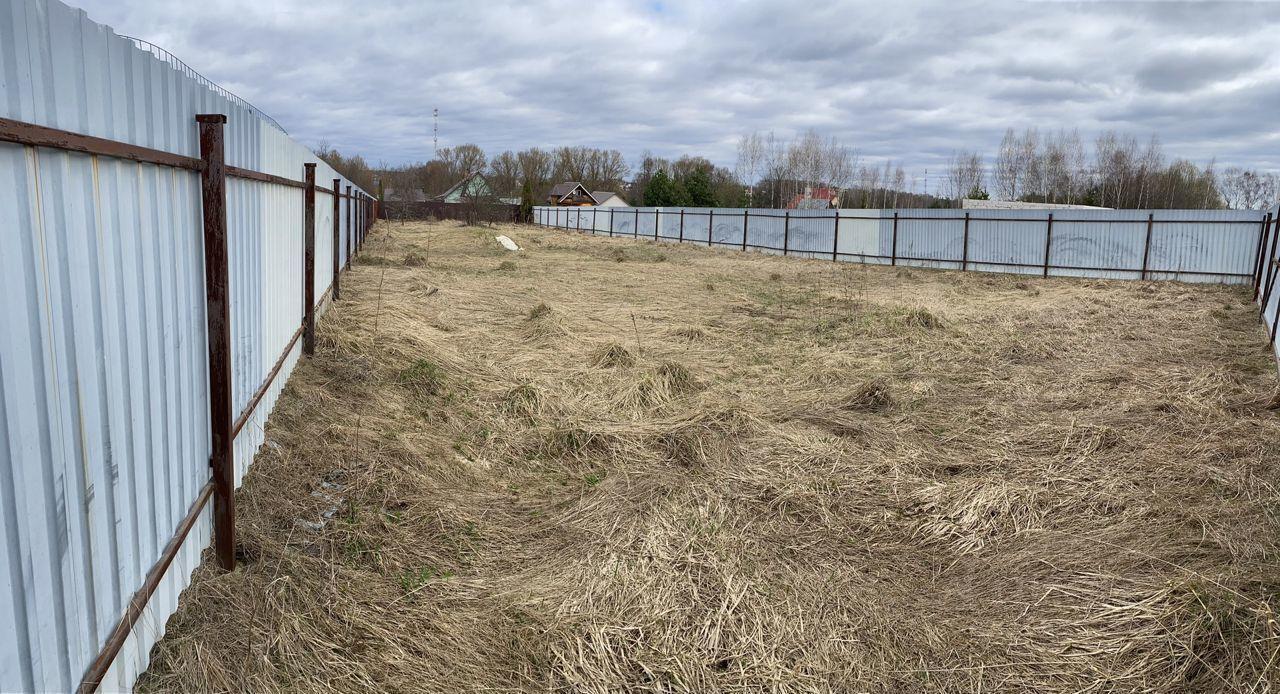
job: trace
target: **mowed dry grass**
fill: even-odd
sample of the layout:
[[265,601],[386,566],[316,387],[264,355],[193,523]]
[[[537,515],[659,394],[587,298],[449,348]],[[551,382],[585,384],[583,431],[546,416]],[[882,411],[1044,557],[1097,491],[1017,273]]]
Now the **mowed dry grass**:
[[1274,691],[1277,687],[1279,421],[1268,405],[1276,383],[1273,362],[1248,292],[1228,287],[1035,278],[837,264],[585,236],[531,227],[503,227],[525,250],[504,252],[488,230],[447,223],[379,226],[320,326],[317,355],[299,365],[268,427],[268,440],[237,496],[243,563],[233,574],[201,568],[140,686],[149,691],[1129,692]]

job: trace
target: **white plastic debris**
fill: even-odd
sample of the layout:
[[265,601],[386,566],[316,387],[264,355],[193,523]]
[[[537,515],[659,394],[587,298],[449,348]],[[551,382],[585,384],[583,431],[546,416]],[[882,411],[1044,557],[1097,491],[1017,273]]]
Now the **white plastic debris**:
[[500,235],[495,237],[497,241],[509,251],[519,251],[520,247],[515,242],[505,235]]

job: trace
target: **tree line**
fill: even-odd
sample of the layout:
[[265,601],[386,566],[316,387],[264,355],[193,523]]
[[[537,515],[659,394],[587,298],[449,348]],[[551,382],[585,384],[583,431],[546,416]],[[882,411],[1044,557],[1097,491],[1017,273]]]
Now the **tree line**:
[[519,198],[526,205],[541,204],[552,185],[564,181],[578,181],[591,191],[617,192],[632,205],[785,208],[800,199],[834,194],[841,208],[957,207],[965,197],[1121,208],[1268,208],[1280,202],[1280,181],[1275,174],[1233,167],[1218,171],[1212,161],[1204,165],[1166,154],[1157,136],[1140,145],[1136,137],[1113,131],[1102,132],[1087,147],[1077,130],[1042,131],[1032,128],[1020,132],[1008,129],[991,159],[976,151],[954,151],[931,192],[929,174],[911,173],[894,160],[864,164],[854,148],[810,129],[788,140],[757,132],[740,137],[733,168],[718,166],[706,157],[687,155],[671,160],[644,151],[633,167],[619,150],[577,146],[504,151],[491,158],[475,143],[442,148],[427,162],[397,167],[371,167],[359,156],[345,156],[324,144],[316,154],[365,190],[394,189],[401,194],[417,192],[428,198],[443,193],[470,173],[483,172],[494,197]]
[[493,195],[500,198],[528,198],[534,204],[540,204],[551,186],[562,181],[579,181],[591,191],[622,192],[631,171],[620,151],[577,146],[548,149],[534,147],[520,151],[504,151],[490,159],[481,148],[471,143],[438,149],[435,157],[428,162],[396,167],[385,167],[375,172],[384,187],[401,192],[416,191],[427,197],[440,195],[472,173],[482,173]]
[[[1158,137],[1153,135],[1144,146],[1133,136],[1108,130],[1094,139],[1092,152],[1088,153],[1077,131],[1060,130],[1043,133],[1033,128],[1020,133],[1007,129],[998,150],[990,178],[996,193],[1002,199],[1036,202],[1078,204],[1117,208],[1220,208],[1229,204],[1222,187],[1228,184],[1229,175],[1217,175],[1213,161],[1203,167],[1183,158],[1168,158]],[[982,180],[969,178],[962,181],[966,185]]]
[[642,156],[635,176],[628,186],[629,202],[646,206],[733,207],[746,207],[750,202],[746,189],[734,173],[726,168],[717,166],[704,157],[683,156],[673,161],[656,156],[646,151]]
[[826,187],[838,188],[840,207],[858,208],[958,207],[964,198],[1008,200],[1132,209],[1173,208],[1266,208],[1280,203],[1280,181],[1275,174],[1234,167],[1218,172],[1212,162],[1203,167],[1183,158],[1169,158],[1156,136],[1141,147],[1134,136],[1111,131],[1100,133],[1089,152],[1077,131],[1058,130],[1043,133],[1033,128],[1020,133],[1008,129],[989,168],[981,152],[956,150],[949,159],[937,191],[928,191],[928,178],[909,175],[902,167],[889,160],[882,165],[862,166],[856,153],[833,138],[824,139],[810,131],[787,143],[754,132],[739,139],[737,171],[743,180],[754,181],[751,198],[755,206],[783,207],[803,190]]
[[354,184],[372,194],[376,194],[375,173],[360,155],[345,156],[325,142],[320,142],[315,151],[316,156],[327,163],[336,171]]

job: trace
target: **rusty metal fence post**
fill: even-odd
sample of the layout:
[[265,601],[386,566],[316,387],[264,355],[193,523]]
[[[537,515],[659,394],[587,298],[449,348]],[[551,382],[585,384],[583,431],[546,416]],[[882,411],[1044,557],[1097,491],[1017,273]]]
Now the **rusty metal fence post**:
[[784,221],[783,253],[784,257],[788,254],[790,218],[790,214],[789,210],[785,212]]
[[234,469],[229,288],[229,267],[227,246],[224,129],[227,118],[224,114],[198,114],[200,154],[203,165],[201,172],[208,349],[208,371],[210,395],[211,465],[214,485],[214,509],[213,514],[215,555],[220,568],[229,571],[235,568],[235,534]]
[[897,261],[898,233],[898,220],[899,216],[896,210],[893,215],[892,230],[891,253],[891,265],[896,265]]
[[1050,259],[1052,236],[1052,232],[1054,217],[1053,213],[1049,213],[1047,222],[1045,248],[1043,266],[1043,277],[1048,277],[1050,265]]
[[341,200],[340,191],[340,179],[336,178],[332,180],[333,190],[333,208],[332,231],[333,238],[332,249],[332,301],[339,300],[340,290],[340,207]]
[[967,271],[969,244],[970,218],[970,213],[965,211],[964,220],[962,246],[962,271]]
[[1147,224],[1142,262],[1140,274],[1140,279],[1147,280],[1149,259],[1154,220],[1154,213],[1149,213]]
[[344,243],[346,254],[345,267],[349,270],[352,263],[353,233],[353,205],[352,186],[347,184],[346,189],[346,231]]
[[709,211],[708,219],[709,217],[708,228],[708,236],[707,243],[708,247],[712,246],[713,242],[712,240],[713,236],[714,224],[714,209]]
[[315,178],[316,163],[304,163],[304,181],[306,186],[304,190],[304,289],[303,294],[304,306],[303,329],[303,354],[313,356],[315,347],[315,299],[314,295],[315,275],[315,197],[316,193]]
[[679,215],[679,223],[678,242],[683,243],[684,237],[684,219],[685,211],[683,207],[681,207]]
[[835,212],[833,230],[833,243],[832,258],[833,262],[838,261],[838,247],[839,237],[840,215],[838,208]]

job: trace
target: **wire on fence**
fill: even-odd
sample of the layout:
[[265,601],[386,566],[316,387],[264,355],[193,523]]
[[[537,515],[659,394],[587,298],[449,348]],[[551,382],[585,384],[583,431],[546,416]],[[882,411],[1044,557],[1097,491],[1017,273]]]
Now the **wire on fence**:
[[286,130],[276,121],[264,112],[242,98],[226,89],[199,73],[167,50],[145,40],[130,36],[120,35],[134,43],[136,47],[149,53],[156,58],[168,64],[173,68],[239,106],[248,110],[283,133],[288,134]]

